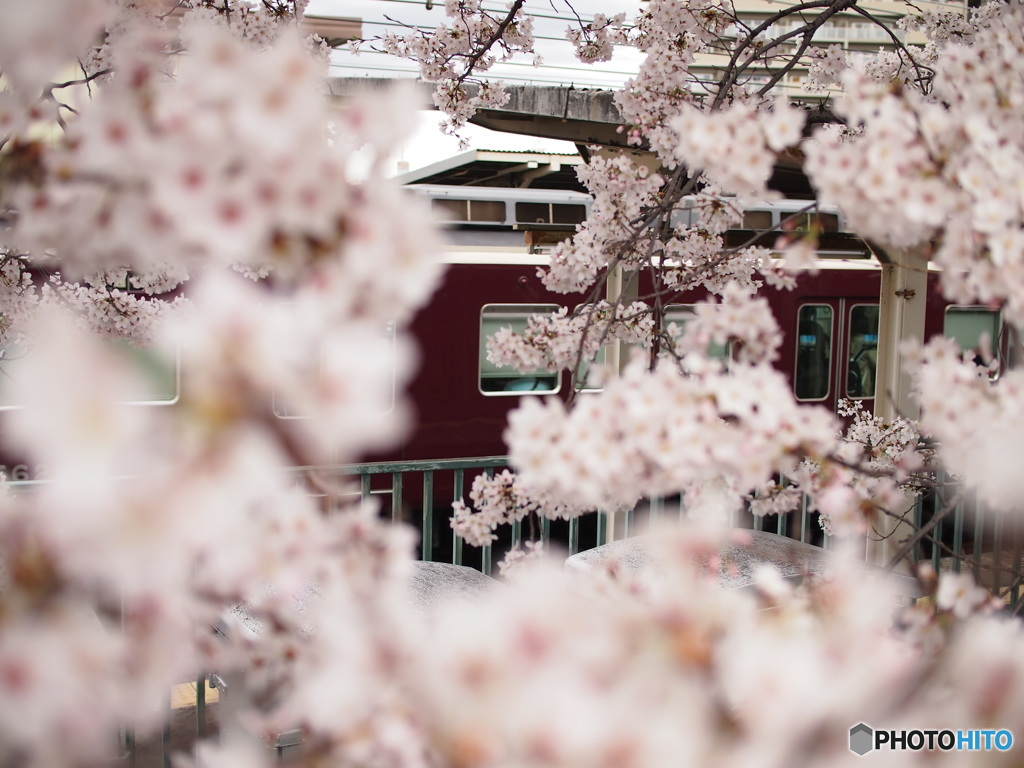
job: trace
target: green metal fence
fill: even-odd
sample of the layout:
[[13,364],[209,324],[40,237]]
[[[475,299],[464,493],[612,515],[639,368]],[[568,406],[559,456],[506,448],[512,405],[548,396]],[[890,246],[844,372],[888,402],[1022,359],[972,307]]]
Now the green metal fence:
[[[502,551],[522,542],[525,532],[519,523],[494,547],[474,548],[450,532],[450,547],[437,547],[437,531],[449,532],[450,501],[468,497],[468,489],[477,474],[484,472],[490,475],[508,466],[507,456],[485,457],[361,464],[316,469],[334,477],[359,477],[359,494],[363,499],[380,495],[393,520],[414,524],[422,533],[419,556],[425,560],[445,559],[457,564],[470,564],[489,574]],[[1006,515],[988,510],[947,475],[936,476],[934,490],[917,501],[911,517],[914,527],[928,532],[910,553],[916,562],[931,562],[936,571],[972,572],[977,581],[1002,597],[1012,609],[1021,604],[1024,538]],[[565,522],[538,521],[532,535],[548,542],[555,540],[571,554],[606,543],[613,532],[615,538],[627,537],[646,524],[685,517],[685,505],[679,496],[651,498],[637,508],[615,516],[602,513]],[[742,510],[733,513],[730,523],[735,527],[768,531],[828,549],[833,543],[804,498],[799,511],[789,515],[760,518]]]

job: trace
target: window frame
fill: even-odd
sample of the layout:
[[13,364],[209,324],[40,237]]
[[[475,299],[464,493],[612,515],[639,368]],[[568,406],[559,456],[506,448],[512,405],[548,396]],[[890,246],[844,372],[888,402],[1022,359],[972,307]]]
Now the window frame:
[[841,377],[844,383],[842,388],[845,398],[858,401],[873,400],[875,396],[874,391],[871,395],[855,396],[849,393],[849,383],[848,379],[851,365],[853,361],[850,355],[850,349],[852,345],[853,313],[859,307],[874,307],[878,314],[878,324],[875,335],[875,350],[876,354],[875,369],[875,381],[877,389],[877,352],[879,344],[879,329],[881,318],[881,308],[879,303],[865,302],[857,302],[848,306],[848,325],[845,343],[845,353],[844,369],[845,377]]
[[[486,347],[488,338],[494,334],[493,330],[489,335],[485,332],[484,321],[488,309],[496,307],[507,308],[532,308],[528,310],[522,310],[521,315],[525,320],[534,315],[555,312],[563,308],[559,305],[555,304],[494,302],[483,304],[480,309],[478,325],[478,337],[476,379],[476,386],[478,393],[485,397],[506,397],[530,395],[558,395],[562,389],[562,370],[555,373],[542,372],[545,377],[555,377],[554,389],[534,390],[508,390],[488,391],[483,388],[484,374],[483,365],[486,359]],[[510,367],[506,378],[520,377],[524,379],[538,374],[522,374]]]
[[[834,363],[835,336],[836,324],[836,308],[828,302],[807,302],[797,306],[795,335],[794,342],[793,391],[794,398],[799,402],[809,402],[818,403],[827,402],[831,395],[831,382]],[[826,368],[826,391],[821,397],[800,397],[797,392],[797,386],[800,357],[800,335],[801,313],[807,307],[823,307],[828,309],[830,314],[828,355]]]

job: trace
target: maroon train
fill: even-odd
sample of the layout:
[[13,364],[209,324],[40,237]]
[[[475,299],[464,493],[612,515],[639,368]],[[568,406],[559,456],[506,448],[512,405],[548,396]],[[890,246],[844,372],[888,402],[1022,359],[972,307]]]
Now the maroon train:
[[[529,313],[578,304],[584,297],[549,293],[541,284],[536,271],[545,261],[546,244],[565,236],[584,215],[590,198],[578,192],[418,185],[410,189],[429,198],[450,231],[447,275],[431,303],[416,316],[409,329],[420,347],[421,365],[409,389],[419,423],[409,439],[398,449],[378,459],[409,460],[502,455],[506,450],[501,438],[507,414],[526,394],[553,393],[567,395],[569,376],[522,375],[487,364],[484,351],[485,338],[503,325],[521,326]],[[785,336],[777,366],[789,379],[799,400],[835,408],[839,398],[860,398],[869,409],[873,404],[881,269],[860,241],[842,232],[842,218],[837,212],[817,216],[822,233],[818,273],[801,275],[794,291],[762,289]],[[957,335],[964,347],[976,347],[981,331],[998,332],[998,314],[986,308],[949,306],[938,294],[936,275],[930,277],[925,337],[943,333]],[[807,207],[806,201],[785,201],[746,211],[748,230],[730,232],[730,239],[742,242],[757,229],[780,229],[782,220]],[[695,303],[706,296],[695,292],[686,299]]]

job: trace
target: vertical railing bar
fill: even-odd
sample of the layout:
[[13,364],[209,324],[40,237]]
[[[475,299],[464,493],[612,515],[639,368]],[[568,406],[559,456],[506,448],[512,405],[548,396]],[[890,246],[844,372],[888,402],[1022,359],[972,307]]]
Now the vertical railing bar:
[[597,546],[601,546],[607,543],[607,532],[608,516],[602,511],[598,510],[597,515],[597,532],[596,536],[597,542]]
[[[923,498],[917,497],[914,502],[913,515],[914,527],[919,530],[921,528],[923,519]],[[911,556],[912,562],[917,563],[922,560],[923,546],[921,542],[917,542],[914,546]]]
[[759,515],[753,515],[753,530],[758,531],[763,531],[763,518]]
[[663,497],[659,496],[655,496],[650,498],[649,511],[649,520],[652,526],[657,522],[661,515],[664,502]]
[[[492,545],[488,544],[482,548],[481,557],[481,572],[487,575],[491,575],[492,565]],[[485,472],[487,477],[493,479],[495,475],[495,467],[486,467]]]
[[424,470],[423,475],[423,501],[421,547],[421,560],[428,561],[433,561],[433,470]]
[[776,514],[776,534],[782,536],[787,535],[787,530],[786,521],[788,520],[788,516],[783,514]]
[[[453,532],[453,564],[462,565],[463,561],[463,539],[458,534]],[[462,468],[454,470],[454,501],[458,501],[462,499],[463,495],[464,475]]]
[[963,546],[964,522],[964,503],[962,499],[959,499],[954,508],[954,528],[953,547],[954,551],[953,566],[953,571],[958,574],[961,573],[964,555]]
[[541,537],[546,549],[549,544],[551,536],[551,520],[546,517],[540,521]]
[[984,524],[984,511],[983,504],[977,500],[977,496],[975,493],[975,524],[974,549],[972,557],[973,567],[973,575],[976,582],[981,582],[981,552],[983,548]]
[[360,496],[361,504],[367,503],[371,495],[371,475],[367,473],[360,474]]
[[171,733],[171,729],[173,714],[171,695],[166,696],[166,709],[165,713],[166,719],[161,731],[161,764],[162,768],[171,768],[171,757],[170,753]]
[[1011,593],[1011,611],[1015,610],[1020,596],[1020,583],[1022,563],[1022,545],[1017,525],[1013,525],[1011,529],[1011,534],[1013,545],[1013,569],[1011,576],[1013,587]]
[[624,530],[623,534],[624,538],[629,538],[632,534],[634,519],[634,509],[632,508],[626,510],[624,516]]
[[1003,546],[1003,525],[1004,515],[1002,511],[998,511],[993,514],[994,520],[993,551],[993,584],[992,593],[998,595],[1002,581],[1001,576],[1002,572]]
[[800,509],[801,526],[800,541],[804,543],[809,543],[809,520],[810,516],[809,507],[809,498],[806,494],[802,494],[801,498]]
[[512,524],[512,547],[514,548],[522,545],[522,520],[515,520]]
[[205,738],[206,703],[206,674],[199,673],[196,685],[196,734],[197,740],[201,740]]
[[403,472],[392,472],[392,503],[391,516],[392,522],[399,522],[402,520]]
[[126,728],[124,735],[124,745],[127,755],[129,768],[136,768],[136,745],[135,732],[133,728]]
[[[944,520],[940,519],[936,524],[932,533],[933,540],[932,547],[932,566],[936,574],[940,573],[941,561],[941,544]],[[939,507],[939,503],[936,499],[936,508]],[[937,508],[935,513],[940,513]]]
[[572,517],[569,521],[569,554],[572,555],[579,553],[579,517]]

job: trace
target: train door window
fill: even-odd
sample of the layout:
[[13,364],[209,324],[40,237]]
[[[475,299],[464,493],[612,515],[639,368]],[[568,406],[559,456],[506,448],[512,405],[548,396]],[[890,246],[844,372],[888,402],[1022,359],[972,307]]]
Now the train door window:
[[522,374],[511,367],[499,367],[487,360],[487,340],[502,328],[507,327],[517,332],[524,332],[529,316],[536,314],[550,314],[560,308],[556,305],[518,304],[493,304],[482,307],[479,348],[479,391],[485,395],[519,395],[529,393],[550,393],[558,391],[560,384],[560,375],[539,368]]
[[850,314],[847,368],[847,398],[874,398],[877,361],[879,306],[871,303],[851,306]]
[[998,344],[999,322],[999,312],[982,307],[972,306],[949,306],[946,311],[944,319],[944,335],[956,341],[962,351],[973,351],[980,355],[983,337],[987,335],[990,349],[995,352]]
[[798,315],[797,346],[794,382],[794,391],[798,400],[822,400],[828,397],[830,386],[830,370],[832,350],[833,320],[833,308],[826,304],[809,304],[800,307]]
[[[683,332],[686,325],[695,315],[695,305],[670,305],[666,307],[664,318],[664,324],[666,328],[673,323]],[[728,360],[731,355],[731,349],[729,344],[719,344],[711,342],[706,350],[707,357],[715,359]]]

